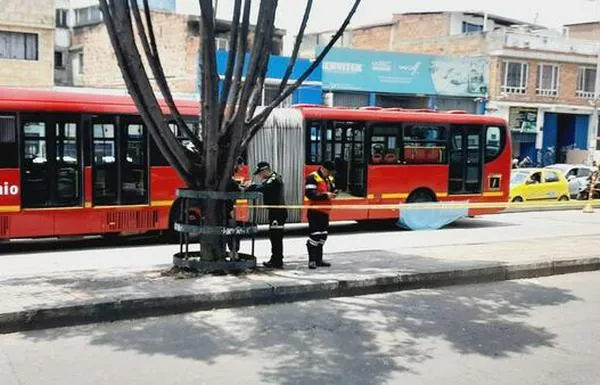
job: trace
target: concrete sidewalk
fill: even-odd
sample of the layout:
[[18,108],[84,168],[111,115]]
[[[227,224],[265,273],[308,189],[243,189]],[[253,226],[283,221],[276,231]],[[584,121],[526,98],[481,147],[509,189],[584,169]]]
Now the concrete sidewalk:
[[[237,276],[206,276],[195,278],[177,279],[160,275],[171,265],[98,268],[91,270],[40,272],[27,276],[0,276],[0,332],[5,333],[26,330],[142,317],[208,309],[373,293],[479,282],[486,282],[600,269],[600,236],[591,233],[579,236],[559,237],[543,237],[524,240],[484,241],[459,245],[439,245],[404,248],[399,244],[380,249],[328,253],[325,258],[333,263],[332,269],[307,270],[305,255],[299,255],[286,258],[286,269],[282,271],[262,270]],[[119,251],[135,254],[135,249]]]

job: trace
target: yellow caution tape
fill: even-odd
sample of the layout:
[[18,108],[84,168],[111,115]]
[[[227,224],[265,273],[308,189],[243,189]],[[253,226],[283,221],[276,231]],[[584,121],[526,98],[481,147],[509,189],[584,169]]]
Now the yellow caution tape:
[[295,209],[299,210],[306,209],[354,210],[400,210],[404,208],[413,209],[430,209],[434,210],[443,209],[470,208],[468,209],[513,209],[550,208],[554,209],[563,208],[582,208],[587,205],[596,206],[600,207],[600,198],[593,200],[552,201],[539,202],[541,201],[513,202],[471,202],[449,201],[437,202],[415,203],[375,204],[356,204],[346,205],[342,204],[324,205],[245,205],[237,207],[242,207],[256,209]]

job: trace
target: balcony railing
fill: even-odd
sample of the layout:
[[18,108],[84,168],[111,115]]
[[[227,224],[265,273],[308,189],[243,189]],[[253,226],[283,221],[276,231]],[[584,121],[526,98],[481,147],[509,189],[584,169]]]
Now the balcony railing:
[[595,95],[595,92],[593,91],[589,91],[577,90],[576,93],[576,97],[582,99],[594,99]]
[[538,89],[540,88],[536,89],[536,94],[540,96],[553,97],[557,97],[558,95],[558,89]]
[[526,94],[527,90],[527,88],[526,86],[520,87],[502,86],[501,89],[502,92],[510,94]]

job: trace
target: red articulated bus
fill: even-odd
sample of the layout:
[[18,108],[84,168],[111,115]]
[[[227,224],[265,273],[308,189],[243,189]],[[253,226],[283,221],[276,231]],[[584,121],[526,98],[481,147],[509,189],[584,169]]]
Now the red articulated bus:
[[[184,184],[158,151],[130,97],[89,93],[11,88],[0,88],[0,239],[44,237],[62,237],[95,234],[125,234],[170,229],[174,215],[175,190]],[[399,210],[382,210],[368,205],[455,200],[477,202],[504,202],[508,201],[511,160],[509,133],[504,120],[489,116],[395,109],[348,109],[313,106],[296,106],[292,108],[276,110],[249,146],[247,156],[250,167],[265,159],[283,175],[286,188],[286,204],[304,206],[303,187],[304,177],[325,160],[333,160],[337,165],[337,187],[341,190],[335,205],[366,205],[359,209],[337,209],[332,211],[332,220],[359,220],[397,218]],[[199,106],[197,101],[178,101],[177,105],[186,122],[197,131]],[[290,210],[290,222],[303,222],[303,210]],[[475,215],[497,211],[493,209],[471,209],[470,214]],[[265,210],[258,210],[256,222],[266,222]],[[161,103],[164,113],[168,113],[167,106]]]

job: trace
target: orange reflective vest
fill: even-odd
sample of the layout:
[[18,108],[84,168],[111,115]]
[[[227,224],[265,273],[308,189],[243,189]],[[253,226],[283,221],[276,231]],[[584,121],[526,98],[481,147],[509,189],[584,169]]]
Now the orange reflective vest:
[[[309,201],[307,206],[331,206],[332,204],[331,199],[323,194],[334,191],[334,179],[331,175],[327,178],[323,177],[317,170],[307,176],[305,186],[305,196]],[[325,213],[329,213],[331,209],[325,208],[319,208],[315,210]]]

